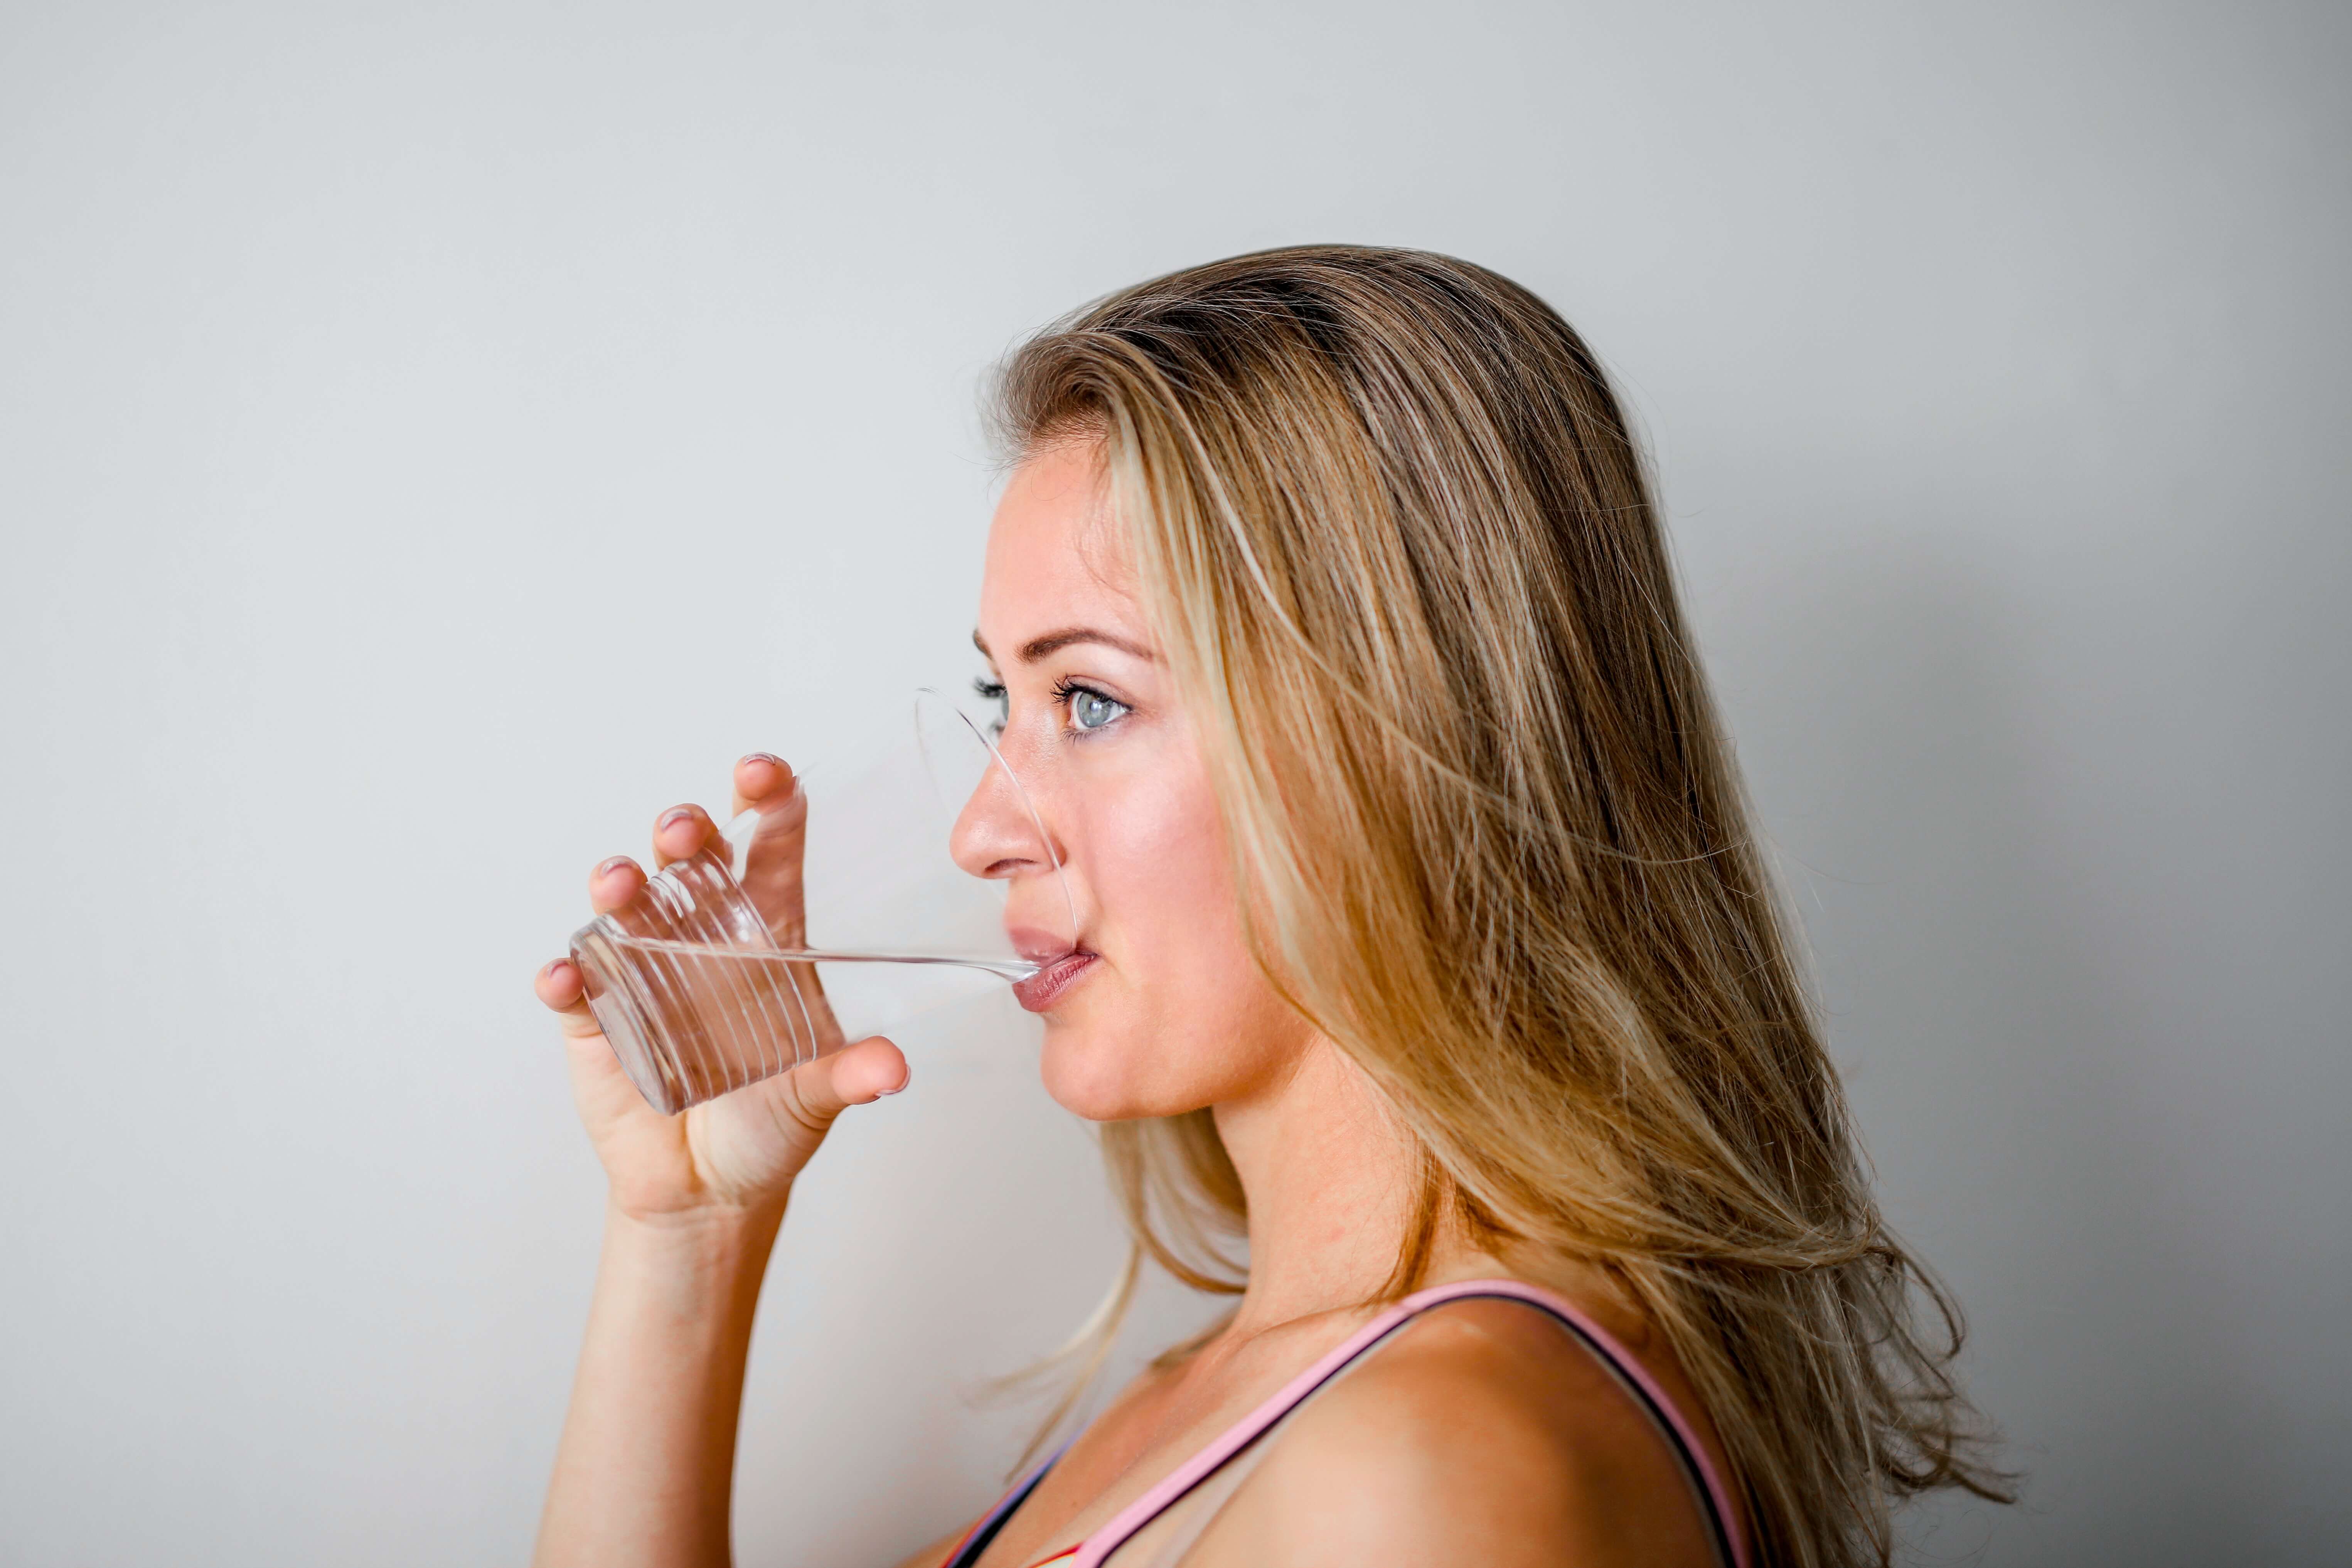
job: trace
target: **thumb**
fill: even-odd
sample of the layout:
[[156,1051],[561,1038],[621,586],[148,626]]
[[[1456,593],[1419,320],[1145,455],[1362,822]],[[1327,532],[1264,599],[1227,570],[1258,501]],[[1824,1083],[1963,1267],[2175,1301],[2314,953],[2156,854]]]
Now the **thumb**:
[[770,1081],[774,1084],[778,1111],[813,1135],[821,1136],[842,1111],[851,1105],[864,1104],[903,1090],[910,1083],[911,1070],[901,1050],[886,1037],[871,1037],[799,1067]]

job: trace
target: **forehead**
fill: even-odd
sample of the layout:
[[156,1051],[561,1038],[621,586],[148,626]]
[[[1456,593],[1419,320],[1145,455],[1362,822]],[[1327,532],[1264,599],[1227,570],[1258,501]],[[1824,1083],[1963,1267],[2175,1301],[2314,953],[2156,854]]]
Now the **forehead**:
[[1008,481],[991,526],[980,609],[980,635],[993,656],[1005,660],[1019,645],[1043,634],[1075,626],[1095,626],[1143,644],[1149,640],[1120,531],[1111,517],[1096,447],[1077,443],[1061,443],[1043,448],[1024,460]]

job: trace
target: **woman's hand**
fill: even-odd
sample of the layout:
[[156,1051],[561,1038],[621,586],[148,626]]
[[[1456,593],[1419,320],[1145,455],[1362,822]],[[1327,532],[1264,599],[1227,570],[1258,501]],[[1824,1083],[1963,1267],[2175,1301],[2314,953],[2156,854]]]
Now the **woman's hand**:
[[[897,1046],[878,1036],[845,1047],[825,1017],[818,1059],[668,1117],[652,1109],[625,1077],[583,998],[583,976],[570,959],[557,959],[540,971],[535,986],[540,999],[562,1016],[578,1110],[609,1178],[613,1205],[629,1218],[651,1222],[773,1212],[842,1110],[904,1089],[910,1072]],[[774,812],[781,833],[763,830],[753,842],[742,881],[775,931],[795,946],[802,928],[798,799],[790,769],[772,756],[755,752],[734,768],[734,811]],[[652,842],[657,868],[692,855],[717,837],[718,827],[699,806],[680,805],[660,816]],[[646,887],[646,872],[625,856],[597,866],[589,881],[592,905],[601,915],[625,907]]]

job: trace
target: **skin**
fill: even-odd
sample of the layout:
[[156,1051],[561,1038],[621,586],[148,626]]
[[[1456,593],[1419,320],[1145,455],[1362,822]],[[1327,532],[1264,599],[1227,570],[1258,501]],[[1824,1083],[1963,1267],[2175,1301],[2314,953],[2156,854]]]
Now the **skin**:
[[[1402,1243],[1415,1170],[1411,1143],[1359,1069],[1281,1001],[1248,956],[1210,777],[1105,511],[1095,451],[1069,443],[1034,452],[1012,477],[992,528],[976,639],[1005,689],[1004,755],[1027,789],[1060,861],[1085,963],[1044,1012],[1043,1079],[1061,1105],[1097,1121],[1210,1109],[1249,1197],[1251,1279],[1231,1325],[1181,1365],[1139,1377],[1076,1442],[981,1559],[984,1568],[1022,1568],[1083,1538],[1367,1321]],[[725,1563],[734,1435],[753,1302],[796,1175],[839,1114],[908,1086],[908,1063],[887,1040],[869,1039],[672,1119],[653,1112],[625,1082],[582,1001],[576,969],[562,959],[540,972],[538,994],[562,1016],[580,1111],[611,1180],[604,1258],[538,1549],[541,1564]],[[1510,1303],[1472,1300],[1434,1310],[1315,1402],[1289,1427],[1187,1558],[1197,1564],[1708,1563],[1701,1521],[1664,1443],[1601,1367],[1539,1313]],[[1069,916],[1014,802],[982,793],[964,810],[953,848],[967,871],[1007,881],[1007,924],[1039,947]],[[1568,1279],[1566,1293],[1622,1340],[1695,1418],[1698,1402],[1649,1327],[1603,1274]],[[677,807],[656,825],[656,863],[689,855],[716,829],[699,807]],[[790,790],[789,770],[763,753],[737,764],[734,806],[742,810]],[[1429,1282],[1508,1274],[1501,1261],[1442,1237]],[[590,900],[600,912],[625,905],[645,884],[635,864],[616,858],[593,874]],[[963,1531],[907,1557],[905,1568],[935,1568]],[[790,868],[769,869],[770,899],[797,896]]]

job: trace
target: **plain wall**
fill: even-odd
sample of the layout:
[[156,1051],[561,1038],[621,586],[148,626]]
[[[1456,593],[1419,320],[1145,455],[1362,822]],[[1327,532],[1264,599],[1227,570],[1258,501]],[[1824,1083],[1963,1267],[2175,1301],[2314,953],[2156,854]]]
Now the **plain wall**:
[[[2352,1056],[2347,1042],[2347,386],[2352,28],[2341,5],[870,5],[70,6],[7,1],[0,9],[0,810],[12,850],[0,925],[0,1560],[11,1564],[514,1563],[527,1553],[591,1282],[602,1191],[529,976],[582,915],[583,869],[754,746],[816,755],[920,679],[961,676],[993,478],[973,406],[982,373],[1018,336],[1089,297],[1177,265],[1305,238],[1411,243],[1491,264],[1559,305],[1614,368],[1650,433],[1696,617],[1762,815],[1811,926],[1832,1030],[1893,1213],[1971,1312],[1967,1373],[2030,1475],[2024,1508],[1933,1507],[1908,1525],[1927,1557],[2007,1564],[2326,1563],[2352,1560]],[[980,1383],[1055,1346],[1094,1303],[1119,1254],[1086,1132],[1043,1100],[1026,1050],[983,1032],[919,1055],[915,1092],[850,1118],[804,1184],[771,1279],[751,1371],[738,1520],[746,1563],[875,1564],[979,1510],[1021,1445],[1026,1412],[978,1401]],[[1162,1290],[1134,1349],[1199,1312]]]

